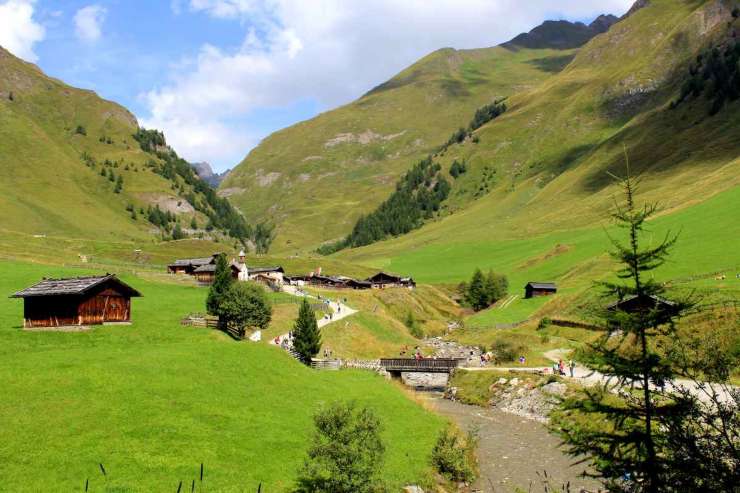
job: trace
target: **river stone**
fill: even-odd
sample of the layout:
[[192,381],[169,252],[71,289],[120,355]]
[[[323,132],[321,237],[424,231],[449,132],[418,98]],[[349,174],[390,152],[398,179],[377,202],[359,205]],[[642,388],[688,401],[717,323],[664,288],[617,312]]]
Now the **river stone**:
[[518,385],[519,383],[519,379],[515,377],[509,381],[509,385],[514,386]]
[[567,390],[567,386],[565,384],[557,382],[554,382],[547,384],[542,387],[542,391],[548,394],[552,395],[556,395],[563,396]]

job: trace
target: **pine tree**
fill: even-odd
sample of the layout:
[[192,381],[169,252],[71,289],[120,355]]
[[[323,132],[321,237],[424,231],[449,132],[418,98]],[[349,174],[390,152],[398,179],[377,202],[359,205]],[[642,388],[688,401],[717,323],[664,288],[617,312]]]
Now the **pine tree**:
[[190,227],[193,231],[194,230],[198,229],[198,225],[195,217],[194,216],[191,220]]
[[220,316],[220,304],[225,294],[232,284],[233,280],[226,256],[223,253],[216,256],[216,268],[214,281],[210,288],[206,301],[206,307],[209,314]]
[[172,236],[173,240],[179,240],[185,238],[185,234],[184,234],[180,225],[180,223],[176,223],[172,233]]
[[318,326],[314,312],[306,298],[304,298],[300,307],[298,317],[294,325],[293,331],[294,339],[294,347],[304,363],[309,364],[312,358],[318,354],[321,348],[321,338]]
[[[661,451],[661,431],[655,424],[657,416],[665,418],[678,412],[672,399],[661,398],[655,387],[662,388],[674,375],[669,359],[656,350],[656,337],[675,337],[674,320],[691,303],[674,301],[667,305],[664,299],[665,288],[647,274],[663,265],[677,237],[668,235],[655,246],[643,248],[639,242],[645,223],[656,211],[656,205],[637,207],[634,202],[635,182],[629,176],[621,181],[626,203],[618,207],[613,216],[621,227],[627,230],[629,241],[625,244],[613,238],[612,257],[622,265],[617,274],[618,281],[601,283],[605,298],[610,301],[630,299],[645,300],[643,309],[625,311],[613,304],[597,311],[603,323],[603,336],[588,348],[582,359],[587,366],[617,382],[624,392],[621,399],[601,388],[586,391],[585,397],[566,402],[565,409],[596,416],[579,423],[566,421],[560,432],[572,455],[591,455],[596,468],[604,478],[610,491],[660,492],[673,490],[666,484],[667,458]],[[624,478],[630,478],[625,485]]]
[[487,307],[488,296],[487,296],[486,291],[485,280],[482,272],[480,269],[476,269],[470,282],[467,287],[466,301],[474,310],[478,311]]
[[118,175],[116,182],[116,184],[114,189],[114,193],[121,193],[123,186],[123,179],[121,175]]

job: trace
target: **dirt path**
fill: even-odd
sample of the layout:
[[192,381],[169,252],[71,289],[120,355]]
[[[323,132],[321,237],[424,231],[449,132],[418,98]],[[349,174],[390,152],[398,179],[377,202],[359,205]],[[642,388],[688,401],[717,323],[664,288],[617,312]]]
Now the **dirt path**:
[[[325,326],[343,319],[358,312],[359,311],[350,307],[339,301],[333,301],[328,304],[332,311],[333,312],[331,318],[324,317],[316,321],[319,329]],[[299,297],[304,297],[319,300],[314,296],[298,290],[293,286],[284,286],[283,291],[288,294]],[[279,340],[282,341],[287,338],[289,334],[286,333],[279,336]],[[274,338],[269,344],[276,344]]]
[[589,491],[598,491],[600,486],[596,480],[578,477],[586,468],[582,465],[574,465],[575,460],[564,453],[559,447],[559,439],[548,432],[544,425],[494,409],[487,409],[463,404],[444,399],[438,394],[424,394],[433,409],[440,414],[449,418],[463,429],[477,428],[479,439],[478,455],[481,477],[474,486],[476,491],[488,493],[513,493],[517,487],[527,491],[538,492],[544,491],[542,483],[545,470],[550,480],[550,489],[562,489],[563,484],[570,482],[570,491],[577,492],[584,488]]
[[[578,364],[574,369],[572,380],[582,385],[602,385],[614,392],[618,390],[616,378],[605,375]],[[707,388],[691,380],[681,379],[666,383],[665,389],[669,391],[681,389],[685,389],[705,404],[711,402],[711,398]],[[469,371],[523,371],[552,373],[552,367],[525,367],[476,367],[464,368]],[[570,378],[570,371],[567,366],[569,349],[553,349],[542,354],[549,360],[556,362],[561,358],[566,364],[566,378]],[[719,400],[723,402],[731,402],[732,397],[727,390],[717,387]],[[639,382],[634,385],[639,388]],[[651,388],[655,388],[651,383]]]

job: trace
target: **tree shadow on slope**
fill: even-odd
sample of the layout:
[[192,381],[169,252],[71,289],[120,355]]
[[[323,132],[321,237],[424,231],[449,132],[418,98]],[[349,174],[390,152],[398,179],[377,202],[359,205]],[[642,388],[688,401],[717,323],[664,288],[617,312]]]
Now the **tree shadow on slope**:
[[552,56],[534,59],[526,62],[544,72],[556,74],[560,72],[568,66],[575,57],[575,53],[566,55]]
[[705,166],[709,163],[727,163],[740,156],[740,134],[736,130],[740,124],[740,102],[734,103],[719,114],[712,117],[707,116],[704,102],[698,102],[690,107],[675,109],[661,109],[645,117],[640,123],[626,127],[598,146],[599,150],[610,156],[606,164],[588,173],[581,181],[582,190],[589,193],[596,193],[613,184],[613,179],[609,174],[624,175],[624,165],[623,144],[629,155],[632,175],[645,174],[675,173],[680,170]]

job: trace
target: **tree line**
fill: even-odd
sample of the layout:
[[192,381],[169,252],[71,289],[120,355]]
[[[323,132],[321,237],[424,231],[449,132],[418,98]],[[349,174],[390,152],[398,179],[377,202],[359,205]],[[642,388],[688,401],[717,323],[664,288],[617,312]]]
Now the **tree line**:
[[507,295],[509,286],[507,277],[505,275],[496,273],[491,271],[485,276],[480,269],[476,269],[470,281],[468,282],[463,282],[458,285],[458,291],[464,304],[472,308],[476,311],[480,311],[489,307]]
[[696,99],[703,95],[710,102],[709,113],[710,117],[716,114],[728,103],[740,99],[740,42],[733,41],[724,46],[716,46],[704,53],[698,55],[695,62],[690,65],[688,71],[688,76],[681,88],[679,98],[671,103],[671,109],[676,108],[684,102],[691,99]]
[[[158,130],[139,128],[133,136],[140,144],[141,149],[159,158],[160,162],[150,161],[149,166],[154,172],[173,182],[173,186],[178,187],[186,200],[198,211],[206,215],[208,219],[207,230],[217,229],[240,241],[244,244],[247,240],[252,240],[258,253],[267,253],[274,237],[273,227],[266,223],[260,223],[253,227],[249,225],[243,215],[236,210],[226,198],[220,197],[212,186],[198,176],[191,164],[177,155],[175,151],[167,146],[164,134]],[[178,178],[191,189],[186,192],[183,185],[178,182]],[[203,200],[198,200],[198,195]]]
[[325,255],[347,248],[352,248],[367,245],[394,236],[404,234],[421,226],[424,220],[429,219],[438,211],[442,203],[448,196],[451,189],[450,183],[441,175],[441,165],[433,162],[430,156],[419,162],[399,180],[394,191],[389,198],[370,214],[360,217],[347,237],[337,242],[319,247],[318,252]]

